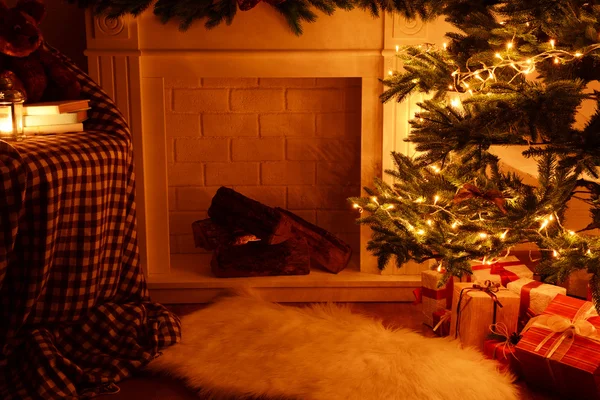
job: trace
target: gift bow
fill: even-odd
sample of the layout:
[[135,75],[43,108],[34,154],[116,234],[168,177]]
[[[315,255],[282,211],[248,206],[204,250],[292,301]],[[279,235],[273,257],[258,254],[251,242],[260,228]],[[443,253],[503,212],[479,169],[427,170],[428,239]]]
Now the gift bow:
[[[505,341],[500,343],[502,346],[503,355],[505,359],[507,359],[506,352],[507,347],[510,353],[518,360],[514,353],[514,349],[515,345],[512,341],[517,341],[520,339],[520,335],[515,332],[510,333],[507,325],[503,323],[496,323],[490,325],[489,329],[492,334],[505,338]],[[493,357],[495,358],[495,348]]]
[[551,358],[564,342],[566,345],[561,353],[560,359],[568,352],[574,341],[576,336],[580,336],[600,343],[600,336],[596,328],[588,319],[594,316],[598,316],[597,312],[590,303],[585,303],[580,309],[572,320],[568,318],[556,315],[545,314],[532,318],[526,326],[523,331],[524,332],[532,327],[540,327],[550,331],[550,332],[538,345],[535,349],[537,353],[556,333],[561,334],[546,353],[545,358]]

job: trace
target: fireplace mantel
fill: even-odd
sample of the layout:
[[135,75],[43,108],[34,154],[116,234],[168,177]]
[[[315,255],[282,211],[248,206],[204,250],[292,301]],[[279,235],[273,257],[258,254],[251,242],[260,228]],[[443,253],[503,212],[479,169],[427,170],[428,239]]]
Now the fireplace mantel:
[[293,36],[285,23],[270,7],[260,4],[253,11],[239,13],[232,25],[206,30],[199,22],[186,32],[180,32],[175,23],[162,25],[149,10],[135,19],[128,17],[112,20],[87,14],[87,51],[90,74],[115,100],[131,126],[136,164],[138,217],[138,232],[142,262],[154,297],[172,302],[206,301],[221,288],[243,285],[259,286],[274,299],[280,301],[391,301],[410,300],[413,288],[420,285],[418,273],[424,266],[408,265],[400,269],[388,268],[383,276],[377,268],[374,257],[365,250],[371,229],[361,226],[361,250],[351,269],[339,275],[312,273],[307,277],[283,277],[224,280],[198,275],[198,267],[187,262],[185,256],[173,257],[169,254],[169,230],[167,180],[167,166],[170,151],[166,137],[165,104],[170,101],[164,91],[165,80],[260,77],[267,78],[361,78],[361,186],[370,186],[374,178],[393,165],[389,155],[392,150],[408,153],[412,150],[403,140],[407,135],[409,119],[418,99],[400,104],[380,104],[378,97],[382,90],[380,79],[396,67],[395,46],[425,43],[441,43],[448,26],[443,22],[426,25],[389,14],[377,19],[362,11],[338,12],[333,16],[321,15],[317,23],[305,25],[305,33],[300,37]]

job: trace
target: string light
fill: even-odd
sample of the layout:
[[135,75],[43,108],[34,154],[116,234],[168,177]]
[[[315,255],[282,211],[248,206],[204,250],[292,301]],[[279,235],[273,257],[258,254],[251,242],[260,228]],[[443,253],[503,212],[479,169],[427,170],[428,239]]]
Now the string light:
[[435,195],[434,198],[434,205],[436,205],[440,198],[438,195]]
[[559,255],[558,251],[554,250],[553,251],[553,256],[556,258],[558,258],[558,254]]
[[376,196],[372,196],[371,198],[372,202],[376,203],[378,206],[379,204]]
[[459,108],[461,104],[461,102],[460,98],[456,97],[452,99],[450,103],[451,103],[451,106],[455,108]]
[[576,233],[574,231],[570,230],[568,231],[569,235],[574,236]]
[[495,53],[495,57],[501,60],[503,59],[501,55],[499,54],[501,53]]
[[555,47],[555,43],[556,43],[554,39],[551,39],[549,43],[550,43],[551,48],[554,49]]
[[484,232],[480,232],[479,235],[480,238],[484,239],[488,237],[488,234]]
[[362,207],[356,203],[353,203],[353,208],[357,209],[359,213],[362,213],[363,211]]
[[393,206],[395,205],[390,204],[385,208],[388,210],[396,208]]
[[397,54],[399,51],[399,45],[396,45],[395,48]]
[[392,76],[393,75],[393,71],[391,70],[389,70],[388,73],[389,76]]
[[513,47],[513,42],[508,42],[506,46],[508,50],[509,49],[512,49]]
[[443,49],[446,50],[447,50],[447,42],[444,42],[443,45]]
[[583,54],[579,52],[577,52],[573,55],[576,57],[578,57],[578,58],[583,56]]
[[425,233],[426,232],[422,229],[420,229],[415,232],[419,235],[424,235]]
[[508,229],[504,231],[500,236],[501,239],[505,239],[509,231]]
[[440,173],[441,171],[441,169],[435,165],[431,165],[431,169],[432,169],[434,173]]
[[427,225],[432,226],[433,222],[431,219],[429,219],[426,221]]

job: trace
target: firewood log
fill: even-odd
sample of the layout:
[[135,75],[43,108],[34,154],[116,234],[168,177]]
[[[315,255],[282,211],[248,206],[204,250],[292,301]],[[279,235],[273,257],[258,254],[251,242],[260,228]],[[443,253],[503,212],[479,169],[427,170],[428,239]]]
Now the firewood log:
[[239,229],[228,229],[216,224],[210,219],[195,221],[192,226],[194,236],[195,246],[201,248],[208,250],[213,250],[220,245],[242,245],[252,241],[260,240],[256,236],[247,233]]
[[241,194],[229,188],[221,187],[217,191],[212,200],[208,213],[209,217],[218,224],[231,229],[240,229],[259,238],[267,244],[277,244],[283,242],[291,237],[291,227],[289,221],[273,208],[260,203]]
[[310,260],[308,247],[305,238],[292,238],[279,244],[269,245],[263,242],[252,242],[239,246],[220,246],[215,250],[211,263],[211,268],[214,275],[221,278],[270,276],[281,275],[305,275],[310,273]]
[[323,268],[333,273],[338,273],[348,265],[352,254],[352,250],[350,246],[326,230],[308,222],[295,214],[289,211],[279,208],[275,209],[291,221],[292,229],[292,233],[305,238],[308,244],[311,260],[313,264],[317,264]]

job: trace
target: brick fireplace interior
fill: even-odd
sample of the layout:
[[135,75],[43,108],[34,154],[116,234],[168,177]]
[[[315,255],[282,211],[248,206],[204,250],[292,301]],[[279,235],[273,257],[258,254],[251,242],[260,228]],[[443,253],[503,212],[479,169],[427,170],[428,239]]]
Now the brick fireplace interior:
[[357,214],[346,202],[347,197],[360,195],[360,125],[361,83],[358,78],[205,78],[165,80],[166,128],[168,144],[168,171],[170,254],[185,254],[206,252],[195,247],[191,229],[191,222],[206,218],[211,199],[219,186],[228,186],[267,205],[287,208],[303,218],[328,230],[351,245],[354,253],[359,254],[359,226],[354,223]]

